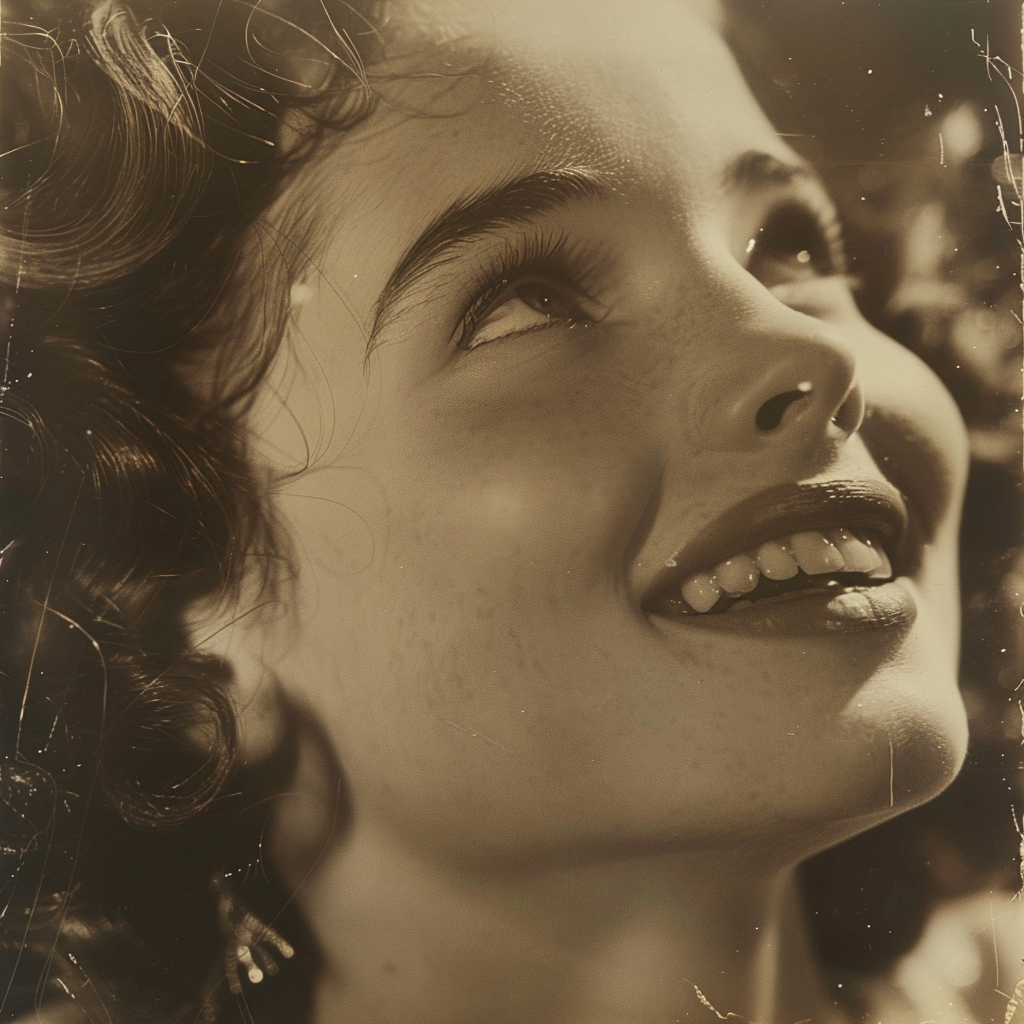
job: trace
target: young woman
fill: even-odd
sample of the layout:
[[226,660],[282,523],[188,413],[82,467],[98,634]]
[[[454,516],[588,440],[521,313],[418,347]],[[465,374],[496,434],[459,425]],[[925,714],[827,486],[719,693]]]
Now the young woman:
[[59,24],[15,5],[4,68],[11,137],[2,270],[11,331],[4,389],[4,798],[12,811],[5,921],[10,1007],[42,1021],[220,1020],[600,1024],[726,1019],[843,1022],[875,1010],[882,990],[821,964],[797,890],[800,862],[933,797],[953,779],[966,753],[966,717],[957,686],[957,538],[968,451],[959,412],[943,385],[916,356],[866,322],[853,299],[835,209],[814,171],[775,132],[753,99],[720,34],[719,12],[704,3],[567,2],[403,1],[389,4],[68,5]]

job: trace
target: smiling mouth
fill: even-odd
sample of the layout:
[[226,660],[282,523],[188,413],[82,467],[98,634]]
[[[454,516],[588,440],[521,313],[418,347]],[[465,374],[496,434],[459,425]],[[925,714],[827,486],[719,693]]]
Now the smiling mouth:
[[804,530],[767,541],[723,560],[711,568],[674,581],[650,602],[650,611],[672,615],[702,615],[723,613],[761,601],[802,592],[833,592],[874,587],[893,580],[892,565],[879,533],[869,528],[840,526],[821,530]]
[[647,612],[671,617],[719,615],[763,602],[774,602],[817,594],[836,595],[877,590],[913,568],[920,556],[916,542],[908,545],[908,513],[901,494],[884,480],[832,480],[782,485],[754,495],[724,513],[681,550],[667,560],[642,604]]

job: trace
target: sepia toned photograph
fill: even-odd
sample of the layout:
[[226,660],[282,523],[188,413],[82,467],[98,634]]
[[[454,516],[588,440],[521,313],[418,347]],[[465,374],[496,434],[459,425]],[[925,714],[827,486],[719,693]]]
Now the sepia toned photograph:
[[1022,500],[1022,12],[1019,0],[0,0],[0,1023],[54,1024],[1024,1024],[1024,504]]

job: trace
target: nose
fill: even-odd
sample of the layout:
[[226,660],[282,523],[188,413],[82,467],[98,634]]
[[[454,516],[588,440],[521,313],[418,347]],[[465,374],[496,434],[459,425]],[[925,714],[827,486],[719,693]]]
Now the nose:
[[794,356],[783,365],[767,368],[764,374],[752,382],[746,392],[735,398],[727,412],[732,433],[750,434],[752,425],[760,435],[827,431],[831,428],[849,438],[860,427],[864,414],[863,393],[852,372],[831,359],[808,359],[805,354]]
[[719,400],[709,407],[718,445],[731,449],[761,449],[765,441],[803,448],[819,446],[824,442],[842,443],[860,428],[865,412],[864,394],[857,379],[855,354],[830,324],[785,308],[764,323],[739,326],[735,345],[722,355]]

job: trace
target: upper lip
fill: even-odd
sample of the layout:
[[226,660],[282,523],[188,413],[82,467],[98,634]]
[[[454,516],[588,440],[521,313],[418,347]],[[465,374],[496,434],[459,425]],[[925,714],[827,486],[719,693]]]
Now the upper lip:
[[751,496],[726,511],[668,558],[645,595],[645,602],[659,595],[669,587],[681,583],[699,571],[711,569],[725,559],[770,540],[804,530],[825,529],[839,526],[870,529],[879,535],[898,572],[904,558],[903,543],[908,533],[908,514],[905,501],[897,489],[885,481],[868,479],[818,481],[780,485]]

